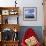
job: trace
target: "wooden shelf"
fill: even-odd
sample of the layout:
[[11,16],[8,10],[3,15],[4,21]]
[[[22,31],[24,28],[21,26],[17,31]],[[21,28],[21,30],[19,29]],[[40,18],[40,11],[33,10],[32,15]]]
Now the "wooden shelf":
[[[2,14],[3,16],[2,11],[7,11],[4,13],[8,12],[7,13],[7,15],[18,15],[19,7],[0,7],[0,14]],[[10,14],[10,12],[14,13],[15,14]],[[5,16],[6,14],[4,14]],[[16,14],[16,12],[17,12],[17,13]]]
[[4,41],[6,42],[1,42],[1,44],[0,45],[5,46],[18,46],[18,41],[13,42],[15,41]]
[[20,29],[20,28],[19,24],[14,25],[16,24],[1,24],[0,27],[1,25],[1,30],[6,29],[4,28],[9,28],[13,30],[14,32],[14,29],[17,29],[18,32]]
[[[5,22],[7,21],[8,24],[8,16],[18,16],[19,14],[19,7],[0,7],[0,11],[1,19],[1,24],[7,23]],[[9,13],[12,12],[14,13]],[[6,16],[6,19],[5,18]],[[17,22],[17,24],[18,24],[18,23]]]
[[9,10],[13,9],[16,9],[17,11],[19,7],[0,7],[1,10],[9,9],[7,10],[11,9]]
[[[16,41],[9,40],[11,41],[3,41],[4,43],[8,43],[11,42],[9,43],[15,42],[19,42],[19,40],[14,40]],[[1,40],[1,42],[2,42],[2,41]]]
[[[18,23],[17,24],[8,24],[8,23],[6,23],[7,21],[5,20],[5,17],[7,18],[7,16],[17,16],[18,18],[19,12],[18,12],[19,11],[19,7],[0,7],[0,15],[2,16],[0,18],[1,18],[1,24],[0,24],[0,32],[3,33],[3,31],[4,29],[8,28],[8,29],[12,29],[10,30],[11,31],[11,30],[15,32],[15,28],[17,31],[16,31],[18,33],[19,30],[20,30],[20,27]],[[2,39],[3,37],[1,37],[0,46],[18,46],[18,42],[19,42],[17,38],[17,41],[15,40],[14,42],[13,39],[11,39],[9,41],[4,41],[4,39]],[[3,22],[4,19],[5,21]],[[5,10],[7,10],[5,11]],[[14,13],[12,14],[12,13]],[[4,22],[6,22],[4,23]],[[2,12],[3,11],[3,12]],[[11,12],[11,13],[10,12]],[[16,12],[17,12],[17,13]],[[15,14],[16,13],[16,14]],[[16,19],[15,19],[16,20]],[[2,35],[1,35],[2,36]],[[14,38],[14,37],[13,38]]]

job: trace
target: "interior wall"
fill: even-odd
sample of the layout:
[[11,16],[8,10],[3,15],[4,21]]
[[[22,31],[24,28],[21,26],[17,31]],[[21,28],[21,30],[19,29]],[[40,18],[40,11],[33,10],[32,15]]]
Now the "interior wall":
[[46,26],[46,0],[44,0],[44,26]]
[[[25,0],[20,3],[17,4],[20,4],[20,8],[21,6],[20,10],[22,11],[19,12],[21,12],[19,20],[20,20],[20,25],[23,26],[43,26],[44,24],[43,20],[44,22],[43,10],[43,5],[42,4],[43,0],[34,0],[36,1],[32,0],[28,1],[29,0]],[[36,7],[37,9],[37,21],[24,21],[23,18],[23,7]]]
[[15,6],[15,2],[14,1],[16,0],[0,0],[0,7],[14,7]]

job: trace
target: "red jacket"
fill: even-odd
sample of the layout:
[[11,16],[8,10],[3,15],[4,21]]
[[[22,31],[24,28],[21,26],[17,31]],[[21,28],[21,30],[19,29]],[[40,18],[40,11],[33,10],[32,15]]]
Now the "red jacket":
[[[36,37],[37,37],[36,33],[34,32],[32,28],[28,28],[30,29],[26,29],[28,30],[26,31],[21,43],[22,46],[26,46],[25,39],[29,39],[28,38],[33,36]],[[34,46],[41,46],[39,42]]]

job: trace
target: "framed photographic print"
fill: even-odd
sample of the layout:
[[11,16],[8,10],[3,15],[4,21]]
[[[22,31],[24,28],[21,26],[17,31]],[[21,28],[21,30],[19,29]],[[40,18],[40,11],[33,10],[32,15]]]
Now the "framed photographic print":
[[9,15],[9,10],[2,10],[2,15]]
[[14,10],[10,10],[9,14],[12,15],[14,15]]
[[35,7],[24,7],[23,10],[23,16],[24,20],[30,20],[34,21],[37,20],[37,8]]
[[17,13],[17,11],[15,10],[10,10],[9,13],[11,15],[16,15]]

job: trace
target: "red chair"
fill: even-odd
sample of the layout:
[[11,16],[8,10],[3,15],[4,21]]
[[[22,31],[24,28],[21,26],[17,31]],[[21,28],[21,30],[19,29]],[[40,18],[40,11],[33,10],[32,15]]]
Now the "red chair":
[[25,33],[24,37],[22,39],[21,46],[27,46],[27,43],[26,45],[25,40],[33,36],[36,38],[38,42],[37,43],[35,46],[41,46],[40,42],[38,41],[36,33],[34,32],[32,28],[31,28],[27,29],[27,31]]

